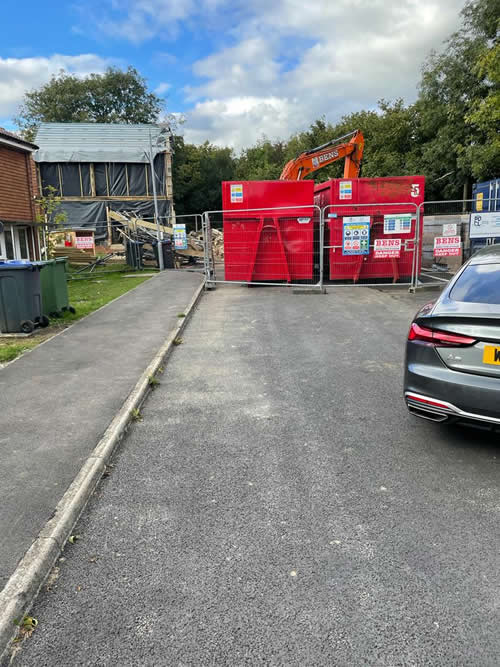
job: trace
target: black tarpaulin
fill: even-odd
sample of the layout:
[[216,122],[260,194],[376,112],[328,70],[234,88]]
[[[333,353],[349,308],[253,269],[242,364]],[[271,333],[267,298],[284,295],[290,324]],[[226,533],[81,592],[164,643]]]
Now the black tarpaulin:
[[146,187],[145,164],[127,164],[128,179],[130,196],[143,196],[147,194]]
[[72,197],[81,196],[81,189],[79,165],[74,163],[61,163],[60,168],[62,187],[62,197]]
[[[154,202],[152,201],[108,201],[108,208],[120,212],[127,212],[144,219],[151,221],[153,221],[155,213]],[[165,224],[170,211],[170,203],[168,200],[160,199],[158,201],[158,211],[162,224]]]
[[48,194],[45,188],[51,187],[55,188],[56,194],[60,195],[60,183],[59,178],[58,163],[40,163],[40,172],[43,194],[46,195]]
[[92,196],[90,173],[90,163],[83,163],[78,166],[80,166],[80,170],[82,186],[82,196]]
[[87,228],[95,231],[95,235],[96,241],[107,237],[106,201],[100,201],[72,202],[63,201],[59,210],[65,212],[67,216],[66,221],[62,224],[67,228]]
[[[154,160],[154,168],[156,179],[156,187],[157,195],[165,195],[165,156],[161,154],[156,156]],[[149,195],[153,194],[152,178],[150,165],[148,165],[148,183]]]
[[95,187],[97,196],[108,196],[107,184],[106,175],[106,163],[95,163],[94,167]]
[[127,196],[128,194],[125,164],[121,163],[110,163],[108,166],[108,171],[109,193],[110,196]]

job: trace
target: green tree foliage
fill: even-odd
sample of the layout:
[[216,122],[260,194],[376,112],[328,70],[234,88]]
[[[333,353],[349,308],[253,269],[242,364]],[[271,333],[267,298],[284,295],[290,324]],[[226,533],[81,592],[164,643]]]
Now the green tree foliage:
[[228,148],[220,148],[206,142],[200,146],[185,143],[182,137],[177,136],[174,140],[173,175],[175,208],[177,215],[196,213],[208,210],[218,210],[222,209],[221,192],[221,181],[232,180],[235,176],[236,167],[232,149]]
[[[483,113],[494,103],[495,87],[498,93],[498,86],[490,77],[495,58],[489,53],[496,50],[498,39],[498,18],[500,14],[500,0],[476,0],[466,4],[462,12],[463,26],[450,37],[443,52],[431,54],[423,68],[419,97],[416,104],[417,120],[415,154],[415,162],[427,176],[432,196],[461,197],[472,181],[498,176],[498,150],[494,158],[494,149],[490,143],[498,124],[490,114],[486,118]],[[443,180],[435,180],[450,172],[450,176]]]
[[243,180],[272,180],[279,179],[283,167],[287,160],[287,143],[282,141],[273,142],[264,138],[253,147],[245,149],[242,151],[236,162],[236,171],[235,178]]
[[26,139],[33,140],[38,125],[42,122],[93,122],[116,123],[149,123],[157,121],[163,106],[163,100],[148,90],[146,81],[132,66],[125,71],[115,68],[109,68],[102,74],[93,73],[83,79],[62,71],[53,77],[47,84],[26,93],[15,121]]
[[[470,169],[474,177],[479,180],[500,174],[500,41],[497,34],[483,51],[476,65],[476,71],[479,78],[485,81],[488,91],[485,97],[480,100],[474,110],[466,116],[465,120],[475,135],[483,136],[483,142],[473,141],[465,149],[460,158],[460,164],[470,165]],[[494,23],[493,19],[486,27],[485,34],[489,37]],[[482,24],[488,19],[480,15],[476,18]],[[497,18],[497,29],[500,20]]]

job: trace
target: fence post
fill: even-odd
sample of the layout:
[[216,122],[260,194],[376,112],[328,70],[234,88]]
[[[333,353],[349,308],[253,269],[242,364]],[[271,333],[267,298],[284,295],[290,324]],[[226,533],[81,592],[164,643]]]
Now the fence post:
[[419,262],[418,262],[420,242],[420,222],[421,218],[420,213],[420,205],[416,205],[416,219],[415,226],[414,245],[412,263],[412,272],[410,284],[409,293],[415,293],[418,285],[418,268]]
[[319,209],[320,214],[319,239],[319,251],[320,255],[319,260],[319,271],[320,275],[319,280],[319,286],[321,291],[323,291],[324,273],[324,238],[325,230],[324,217],[325,209]]
[[211,281],[212,276],[211,263],[211,238],[209,214],[206,211],[202,216],[203,248],[204,246],[204,263],[205,285],[205,289],[212,289],[216,286]]

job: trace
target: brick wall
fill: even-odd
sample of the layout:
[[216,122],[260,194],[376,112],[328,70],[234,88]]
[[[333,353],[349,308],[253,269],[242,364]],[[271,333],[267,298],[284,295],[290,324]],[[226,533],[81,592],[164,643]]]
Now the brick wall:
[[16,150],[0,144],[0,220],[7,221],[31,221],[35,219],[35,204],[32,198],[38,194],[38,188],[34,163],[30,153]]

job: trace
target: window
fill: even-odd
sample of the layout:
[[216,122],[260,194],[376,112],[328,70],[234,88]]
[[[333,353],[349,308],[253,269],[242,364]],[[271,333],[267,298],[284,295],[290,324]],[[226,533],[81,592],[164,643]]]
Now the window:
[[12,227],[6,228],[4,232],[5,239],[6,255],[7,259],[12,260],[10,259],[15,259],[14,244],[13,240]]
[[18,239],[19,259],[29,259],[29,252],[27,234],[27,227],[16,228]]
[[0,258],[9,260],[18,259],[30,259],[29,245],[28,240],[28,227],[19,227],[15,225],[4,225],[4,232],[0,234]]
[[474,264],[468,266],[460,276],[451,291],[450,298],[456,301],[473,303],[500,304],[500,264]]

